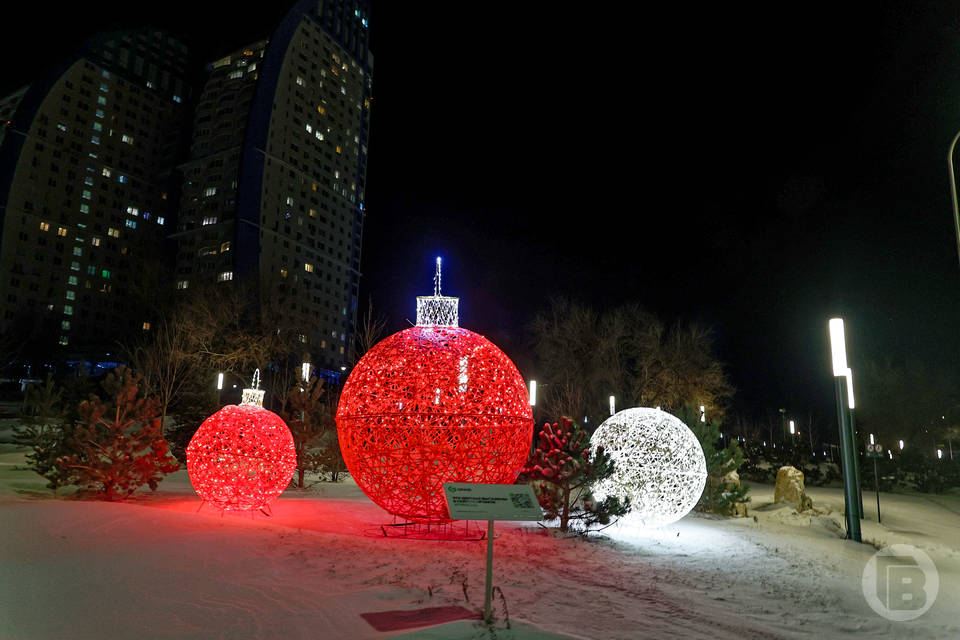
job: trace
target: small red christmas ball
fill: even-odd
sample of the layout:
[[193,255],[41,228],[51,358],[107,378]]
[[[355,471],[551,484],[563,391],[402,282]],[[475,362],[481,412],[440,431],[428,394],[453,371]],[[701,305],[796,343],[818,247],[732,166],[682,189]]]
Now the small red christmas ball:
[[296,453],[292,436],[287,426],[279,416],[255,404],[227,405],[205,420],[192,438],[186,450],[188,475],[195,490],[202,499],[224,510],[246,510],[261,509],[272,503],[289,484],[297,464]]
[[343,388],[336,417],[340,447],[349,472],[366,495],[389,513],[417,522],[447,521],[449,516],[442,488],[444,482],[513,483],[528,457],[533,431],[533,419],[525,383],[512,361],[485,337],[457,326],[423,326],[419,324],[388,337],[371,349],[355,366]]

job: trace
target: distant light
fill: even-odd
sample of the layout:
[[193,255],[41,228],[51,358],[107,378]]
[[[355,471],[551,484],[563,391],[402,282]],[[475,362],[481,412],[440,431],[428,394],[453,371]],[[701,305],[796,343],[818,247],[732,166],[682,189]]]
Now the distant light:
[[869,435],[870,439],[870,443],[871,445],[875,444],[874,434],[870,433]]
[[301,376],[303,381],[305,382],[309,381],[310,377],[310,366],[311,366],[309,362],[303,362],[301,368]]
[[889,456],[889,459],[893,460],[892,451],[888,449],[887,451]]
[[942,449],[937,449],[937,455],[938,459],[942,459],[942,453],[943,455]]
[[223,373],[218,373],[217,382],[217,387],[215,387],[219,390],[222,390],[223,386]]
[[900,450],[903,450],[904,448],[904,442],[903,440],[899,440],[899,446]]
[[834,377],[846,375],[847,365],[844,330],[844,324],[842,318],[834,318],[829,320],[829,328],[832,358]]
[[789,423],[790,434],[793,435],[796,433],[795,426],[795,422],[792,420],[790,420]]
[[347,367],[346,366],[342,366],[340,367],[341,371],[346,371]]
[[700,417],[700,421],[705,423],[705,406],[701,404],[700,409],[700,413],[701,413]]
[[609,406],[610,414],[611,416],[615,414],[615,396],[611,395],[609,398]]
[[529,403],[531,406],[535,406],[536,402],[537,384],[535,380],[531,380],[529,383]]

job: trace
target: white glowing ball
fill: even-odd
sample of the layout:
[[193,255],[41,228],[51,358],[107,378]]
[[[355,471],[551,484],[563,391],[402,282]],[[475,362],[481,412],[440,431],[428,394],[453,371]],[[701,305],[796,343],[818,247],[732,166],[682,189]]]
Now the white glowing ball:
[[662,526],[677,521],[689,512],[699,500],[705,485],[707,474],[705,458],[700,443],[694,434],[681,420],[663,410],[648,408],[631,408],[616,413],[601,424],[591,437],[591,449],[601,445],[611,457],[615,465],[614,475],[594,486],[595,499],[601,500],[610,495],[631,498],[631,518],[648,527]]

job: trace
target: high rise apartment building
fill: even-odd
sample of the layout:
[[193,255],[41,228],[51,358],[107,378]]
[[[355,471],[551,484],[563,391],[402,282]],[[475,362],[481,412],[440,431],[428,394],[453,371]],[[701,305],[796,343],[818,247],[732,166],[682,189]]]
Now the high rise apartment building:
[[131,302],[145,286],[141,278],[162,259],[162,248],[173,217],[179,178],[174,172],[183,140],[187,91],[187,52],[185,46],[160,30],[142,29],[106,34],[87,43],[84,50],[26,88],[0,100],[0,331],[22,325],[61,345],[108,348],[117,338],[150,328],[147,320]]
[[105,34],[88,42],[84,50],[29,86],[0,100],[0,333],[24,326],[77,355],[94,355],[135,332],[148,331],[155,311],[142,301],[201,286],[245,286],[266,314],[304,346],[316,365],[337,373],[346,362],[356,316],[364,206],[372,64],[369,48],[369,3],[365,0],[299,0],[267,40],[252,43],[208,64],[204,85],[189,99],[188,77],[192,70],[185,46],[159,30],[145,29]]
[[368,44],[369,9],[366,2],[299,1],[268,41],[253,43],[209,64],[208,78],[197,100],[190,157],[182,167],[184,177],[177,230],[173,237],[177,243],[176,289],[184,290],[202,283],[216,282],[226,287],[244,282],[281,327],[294,333],[318,366],[338,372],[346,362],[357,307],[371,90],[372,61]]

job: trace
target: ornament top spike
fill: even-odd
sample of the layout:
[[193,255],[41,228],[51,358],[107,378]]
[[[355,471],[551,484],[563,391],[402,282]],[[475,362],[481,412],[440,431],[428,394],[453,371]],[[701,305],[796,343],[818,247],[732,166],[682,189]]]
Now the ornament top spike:
[[417,296],[417,327],[458,327],[458,304],[459,298],[441,295],[441,258],[437,257],[434,278],[434,296]]
[[265,391],[260,389],[260,373],[259,368],[256,368],[251,383],[251,388],[243,388],[241,405],[252,405],[262,407]]

